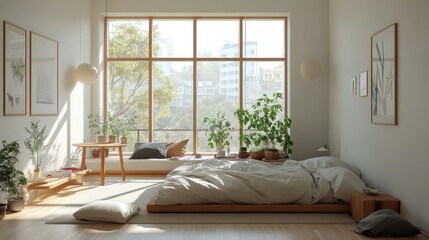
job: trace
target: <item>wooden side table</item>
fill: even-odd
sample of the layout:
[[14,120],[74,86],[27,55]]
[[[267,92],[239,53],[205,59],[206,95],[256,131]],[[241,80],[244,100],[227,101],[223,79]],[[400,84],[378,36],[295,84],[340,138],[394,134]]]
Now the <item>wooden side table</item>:
[[82,156],[81,169],[85,169],[86,151],[87,148],[97,148],[101,149],[101,153],[100,162],[101,166],[100,173],[100,185],[104,185],[105,183],[105,153],[104,149],[109,148],[118,148],[120,160],[120,164],[121,170],[122,181],[125,181],[125,175],[123,158],[122,149],[123,147],[127,146],[127,144],[115,143],[75,143],[77,144],[73,144],[73,146],[80,147],[82,147]]
[[364,218],[370,214],[381,209],[390,209],[395,211],[399,213],[400,211],[400,200],[387,194],[382,193],[375,195],[370,195],[363,193],[358,192],[354,192],[351,197],[351,201],[352,217],[354,220],[358,221]]

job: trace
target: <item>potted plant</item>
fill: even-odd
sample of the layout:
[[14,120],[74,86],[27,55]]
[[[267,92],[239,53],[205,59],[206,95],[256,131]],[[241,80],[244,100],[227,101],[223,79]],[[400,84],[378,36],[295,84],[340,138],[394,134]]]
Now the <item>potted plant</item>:
[[43,159],[47,145],[44,143],[47,137],[46,133],[45,135],[46,126],[45,126],[41,129],[39,129],[39,121],[31,121],[30,124],[29,128],[25,127],[26,132],[30,135],[29,136],[24,142],[24,144],[29,151],[30,149],[31,155],[31,159],[34,166],[35,167],[34,172],[34,177],[39,177],[40,173],[42,167]]
[[282,93],[275,93],[270,98],[267,94],[263,94],[263,97],[258,99],[251,107],[251,111],[242,109],[238,109],[234,114],[239,120],[240,127],[250,132],[242,136],[242,140],[246,145],[250,145],[252,142],[256,147],[261,144],[265,144],[265,154],[267,159],[278,159],[278,149],[276,148],[276,144],[280,145],[287,156],[292,153],[293,142],[291,140],[289,133],[289,129],[291,125],[291,119],[281,115],[285,108],[278,101],[284,98]]
[[[24,175],[22,171],[16,169],[16,164],[18,161],[17,155],[20,153],[20,149],[19,145],[17,141],[12,141],[10,144],[3,140],[2,143],[3,147],[0,151],[0,213],[0,219],[3,219],[5,214],[6,208],[6,202],[8,203],[7,208],[11,211],[20,211],[24,208],[25,202],[24,198],[20,197],[19,198],[20,190],[28,183],[28,179]],[[13,196],[13,199],[8,197]]]
[[110,113],[107,117],[108,129],[109,134],[108,138],[108,142],[111,143],[117,142],[116,141],[117,136],[118,138],[119,132],[120,124],[115,117],[113,117]]
[[89,128],[93,129],[95,135],[97,135],[97,141],[101,143],[105,143],[106,141],[106,137],[109,129],[108,126],[107,121],[104,121],[104,119],[102,115],[98,113],[94,114],[95,113],[90,113],[89,115],[88,113],[89,127]]
[[208,131],[205,133],[209,135],[208,143],[211,148],[216,148],[217,152],[217,157],[225,157],[225,152],[224,148],[230,145],[231,134],[232,128],[230,122],[226,118],[225,114],[219,111],[215,115],[208,117],[203,118],[203,124],[208,127]]
[[122,144],[126,144],[127,142],[127,136],[129,132],[130,129],[134,128],[137,120],[137,116],[135,112],[133,111],[128,111],[128,112],[121,116],[120,116],[118,121],[119,123],[119,131],[121,138],[120,136],[120,141]]

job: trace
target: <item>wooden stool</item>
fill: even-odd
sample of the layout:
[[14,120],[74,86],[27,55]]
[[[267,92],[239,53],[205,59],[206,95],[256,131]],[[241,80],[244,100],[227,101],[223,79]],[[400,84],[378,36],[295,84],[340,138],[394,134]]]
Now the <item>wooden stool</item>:
[[354,192],[352,195],[351,200],[352,218],[357,221],[361,220],[370,214],[381,209],[390,209],[395,211],[399,213],[400,211],[400,200],[389,195],[384,193],[382,193],[375,195],[369,195],[364,193]]

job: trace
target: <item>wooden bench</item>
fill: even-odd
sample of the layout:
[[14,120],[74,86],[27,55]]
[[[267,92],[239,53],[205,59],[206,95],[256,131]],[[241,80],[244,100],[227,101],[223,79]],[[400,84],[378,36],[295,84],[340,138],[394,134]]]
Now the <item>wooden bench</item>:
[[38,182],[33,182],[29,183],[28,188],[28,190],[49,190],[57,187],[67,183],[68,184],[74,184],[79,185],[83,184],[84,179],[84,175],[85,175],[91,171],[90,169],[85,169],[87,170],[83,170],[73,171],[70,177],[57,178],[51,177],[46,178],[44,181]]

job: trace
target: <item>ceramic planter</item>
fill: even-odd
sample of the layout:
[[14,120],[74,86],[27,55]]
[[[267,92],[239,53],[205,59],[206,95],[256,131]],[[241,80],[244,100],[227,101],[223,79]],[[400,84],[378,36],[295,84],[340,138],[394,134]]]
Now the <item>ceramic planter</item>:
[[0,204],[0,220],[1,220],[5,217],[6,213],[7,205],[5,204]]
[[265,159],[268,160],[278,160],[279,158],[279,151],[276,149],[266,149],[265,152]]
[[16,197],[14,198],[10,198],[8,201],[7,205],[7,209],[12,212],[19,212],[24,209],[25,205],[25,199],[21,197]]

